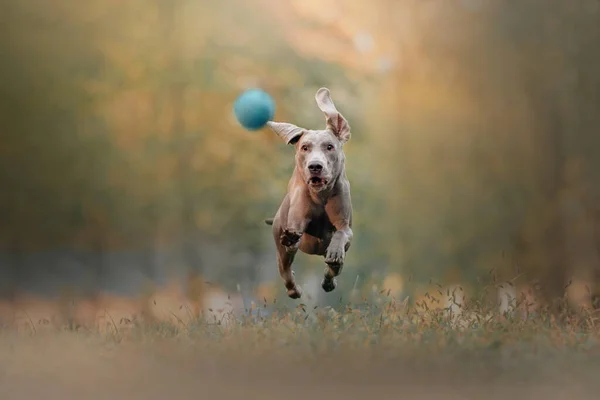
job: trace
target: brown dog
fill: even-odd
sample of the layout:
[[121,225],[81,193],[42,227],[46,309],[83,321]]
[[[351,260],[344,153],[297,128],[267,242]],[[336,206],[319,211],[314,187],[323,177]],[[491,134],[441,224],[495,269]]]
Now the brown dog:
[[324,256],[326,265],[322,287],[327,293],[336,288],[336,278],[340,273],[353,236],[352,228],[352,208],[350,192],[350,185],[345,172],[345,155],[342,147],[350,138],[351,134],[348,122],[337,110],[326,87],[317,91],[315,98],[318,106],[326,116],[326,130],[308,130],[288,123],[268,122],[269,127],[287,143],[295,146],[295,168],[288,185],[288,190],[274,218],[265,221],[268,225],[272,225],[277,252],[278,267],[289,297],[296,299],[301,297],[301,288],[296,284],[291,266],[298,249],[307,254]]

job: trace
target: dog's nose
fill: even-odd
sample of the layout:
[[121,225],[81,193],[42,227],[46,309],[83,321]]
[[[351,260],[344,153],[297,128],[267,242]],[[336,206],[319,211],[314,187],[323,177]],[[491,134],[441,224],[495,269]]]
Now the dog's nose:
[[319,173],[323,170],[323,166],[321,163],[315,162],[308,165],[308,168],[311,173]]

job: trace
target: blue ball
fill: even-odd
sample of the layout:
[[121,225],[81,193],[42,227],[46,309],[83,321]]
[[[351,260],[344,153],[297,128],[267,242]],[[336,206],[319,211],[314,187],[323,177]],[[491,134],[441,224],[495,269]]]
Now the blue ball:
[[259,89],[251,89],[242,93],[236,100],[233,107],[234,113],[239,123],[245,128],[249,130],[257,130],[261,128],[274,117],[275,109],[275,102],[269,94]]

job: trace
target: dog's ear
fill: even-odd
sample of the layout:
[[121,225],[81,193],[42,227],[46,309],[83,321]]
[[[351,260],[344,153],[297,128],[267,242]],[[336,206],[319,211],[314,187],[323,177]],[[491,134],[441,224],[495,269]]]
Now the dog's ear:
[[295,144],[299,140],[301,135],[304,133],[305,129],[299,127],[295,125],[288,123],[276,122],[270,121],[266,123],[272,130],[288,144]]
[[342,143],[346,142],[351,138],[350,126],[348,122],[336,108],[331,98],[329,89],[325,88],[320,88],[315,95],[316,102],[321,111],[325,114],[327,127],[329,129],[335,134]]

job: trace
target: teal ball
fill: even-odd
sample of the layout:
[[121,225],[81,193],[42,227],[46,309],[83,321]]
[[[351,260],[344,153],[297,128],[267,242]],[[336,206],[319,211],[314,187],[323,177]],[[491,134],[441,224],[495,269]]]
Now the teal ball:
[[234,103],[233,110],[237,120],[245,129],[252,130],[257,130],[263,127],[269,121],[273,119],[275,111],[275,103],[272,97],[264,91],[259,89],[251,89],[244,92],[238,97]]

